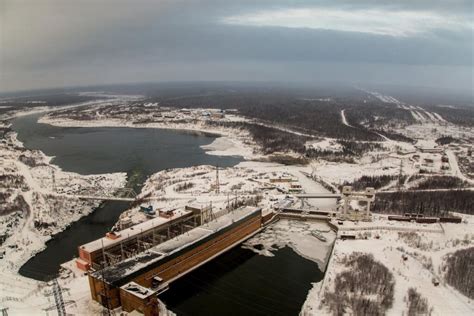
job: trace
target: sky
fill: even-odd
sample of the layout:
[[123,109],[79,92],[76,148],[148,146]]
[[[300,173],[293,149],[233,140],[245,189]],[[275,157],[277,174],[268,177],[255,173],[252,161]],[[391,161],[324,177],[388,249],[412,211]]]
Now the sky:
[[0,92],[86,85],[137,82],[180,81],[269,81],[330,83],[407,85],[473,91],[474,25],[474,0],[319,0],[306,1],[256,0],[250,1],[200,0],[0,0]]

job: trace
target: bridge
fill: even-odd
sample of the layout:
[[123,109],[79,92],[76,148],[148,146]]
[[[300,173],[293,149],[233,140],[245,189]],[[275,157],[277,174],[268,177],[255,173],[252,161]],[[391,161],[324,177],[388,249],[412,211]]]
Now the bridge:
[[[116,188],[113,194],[108,195],[102,194],[97,195],[89,194],[74,194],[62,193],[52,192],[54,193],[48,192],[48,193],[56,196],[57,197],[63,197],[69,199],[92,200],[118,201],[128,202],[132,202],[137,200],[137,193],[131,188]],[[149,197],[142,200],[160,199],[158,197]]]
[[[474,187],[468,187],[467,188],[463,188],[433,189],[428,189],[406,190],[395,190],[375,191],[379,194],[387,193],[397,193],[432,192],[437,192],[460,191],[474,191]],[[293,194],[294,197],[301,198],[307,198],[312,199],[312,198],[316,199],[321,198],[341,198],[343,194],[325,193],[306,193],[302,194]]]
[[[159,200],[163,198],[162,196],[155,196],[142,198],[132,197],[126,197],[108,196],[103,195],[105,196],[96,195],[98,196],[90,195],[80,195],[66,194],[62,194],[56,193],[58,194],[53,194],[57,197],[62,197],[70,199],[89,200],[95,200],[114,201],[129,202],[133,202],[138,200],[143,201],[148,201]],[[174,197],[169,199],[177,200],[180,199],[190,199],[187,197]]]
[[[73,194],[53,193],[56,197],[62,197],[71,199],[90,200],[116,201],[125,202],[133,202],[138,200],[146,202],[147,201],[159,200],[163,198],[162,196],[154,196],[141,198],[139,199],[133,189],[127,188],[123,188],[115,191],[114,195]],[[292,196],[302,199],[338,199],[343,197],[343,194],[333,193],[303,193],[299,194],[292,194]],[[401,190],[403,191],[395,190],[379,191],[376,193],[397,193],[420,192],[438,192],[451,191],[454,189],[423,189],[421,190]],[[173,197],[172,199],[178,200],[181,199],[189,199],[191,196],[184,196],[182,197]],[[474,188],[470,188],[456,189],[459,191],[472,191]],[[256,195],[254,194],[248,193],[245,195]],[[48,194],[52,194],[49,191]]]
[[312,198],[310,199],[317,198],[340,198],[341,196],[341,194],[328,193],[308,193],[304,194],[294,194],[293,196],[297,197],[298,198]]

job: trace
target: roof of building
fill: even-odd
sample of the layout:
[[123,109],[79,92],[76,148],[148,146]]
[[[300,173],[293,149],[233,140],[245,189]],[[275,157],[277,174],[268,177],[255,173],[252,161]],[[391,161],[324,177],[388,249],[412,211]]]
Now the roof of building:
[[175,211],[173,216],[169,218],[164,218],[158,216],[154,218],[133,226],[125,229],[116,233],[118,235],[119,235],[116,239],[112,239],[105,237],[100,238],[83,245],[79,247],[90,253],[102,249],[102,247],[107,248],[135,236],[154,228],[162,225],[167,223],[171,221],[192,213],[192,211],[183,210]]
[[111,284],[116,283],[120,283],[124,281],[128,281],[142,271],[154,266],[159,263],[168,259],[170,260],[181,253],[179,252],[190,246],[211,237],[216,233],[232,226],[232,224],[239,222],[257,214],[261,214],[261,209],[253,207],[244,207],[224,215],[206,224],[190,230],[183,234],[159,244],[136,256],[125,260],[112,266],[106,268],[102,271],[97,271],[91,274],[95,277],[100,279],[104,278],[106,282]]

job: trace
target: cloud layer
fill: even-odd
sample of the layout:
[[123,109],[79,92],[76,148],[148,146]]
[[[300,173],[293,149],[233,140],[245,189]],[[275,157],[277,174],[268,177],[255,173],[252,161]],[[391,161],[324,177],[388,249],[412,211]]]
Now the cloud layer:
[[374,0],[291,1],[291,6],[284,0],[267,1],[171,0],[81,0],[75,1],[53,0],[0,0],[0,91],[22,90],[36,88],[124,82],[183,80],[269,80],[317,82],[328,80],[355,83],[388,83],[471,89],[473,65],[473,10],[471,1],[458,0],[446,1],[436,0],[400,1]]
[[462,17],[443,15],[435,12],[423,11],[408,11],[373,9],[360,9],[350,10],[330,8],[310,7],[306,8],[266,10],[248,14],[225,17],[221,21],[229,24],[253,26],[270,26],[296,28],[304,28],[324,30],[331,30],[345,32],[353,32],[400,37],[426,35],[435,31],[473,31],[473,22]]

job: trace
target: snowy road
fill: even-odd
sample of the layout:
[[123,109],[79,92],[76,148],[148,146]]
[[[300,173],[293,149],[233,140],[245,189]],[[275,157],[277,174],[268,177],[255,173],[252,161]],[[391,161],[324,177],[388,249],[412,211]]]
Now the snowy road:
[[342,123],[347,126],[351,127],[355,127],[351,125],[350,125],[347,120],[345,114],[345,109],[343,110],[341,110],[340,114],[341,112],[341,115]]
[[448,156],[449,162],[453,175],[458,177],[465,181],[469,182],[470,184],[474,184],[474,180],[472,180],[465,176],[461,171],[458,164],[457,158],[454,152],[450,149],[447,149],[449,150],[446,150],[446,155]]

